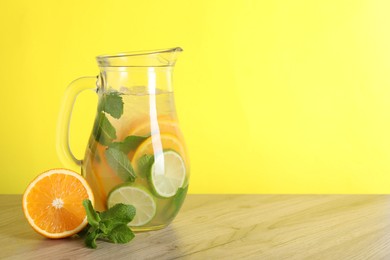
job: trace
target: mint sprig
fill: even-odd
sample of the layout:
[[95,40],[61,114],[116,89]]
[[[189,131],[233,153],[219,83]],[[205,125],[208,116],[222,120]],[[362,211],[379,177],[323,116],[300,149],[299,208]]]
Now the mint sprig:
[[87,228],[88,229],[86,234],[85,241],[86,246],[90,248],[97,248],[96,240],[100,238],[108,241],[114,243],[128,243],[134,238],[134,234],[128,226],[127,224],[135,217],[136,211],[134,206],[120,203],[114,206],[106,211],[100,213],[100,212],[95,211],[90,200],[87,199],[83,201],[83,205],[86,211],[87,215],[87,219],[89,224]]

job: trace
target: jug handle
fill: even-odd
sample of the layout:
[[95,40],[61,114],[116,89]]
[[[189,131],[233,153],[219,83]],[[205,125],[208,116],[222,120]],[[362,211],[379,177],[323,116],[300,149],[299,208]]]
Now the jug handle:
[[96,84],[97,78],[96,76],[92,77],[91,76],[87,77],[82,77],[75,80],[70,83],[65,92],[63,97],[58,120],[57,125],[57,130],[56,145],[57,153],[60,159],[63,164],[69,167],[80,167],[82,164],[82,160],[77,159],[71,150],[69,140],[69,136],[70,122],[73,109],[77,97],[82,91],[90,89],[91,90],[97,90]]

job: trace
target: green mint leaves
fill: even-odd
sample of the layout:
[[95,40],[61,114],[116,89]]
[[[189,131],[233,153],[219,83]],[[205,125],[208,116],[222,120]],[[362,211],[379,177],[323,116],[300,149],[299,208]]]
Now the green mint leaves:
[[108,145],[117,137],[115,129],[110,122],[106,115],[109,114],[114,118],[118,119],[122,116],[124,104],[119,92],[114,92],[104,93],[101,98],[98,107],[98,113],[93,131],[93,133],[95,140],[104,145]]
[[90,200],[84,200],[83,203],[83,205],[86,211],[88,223],[93,227],[98,227],[100,220],[101,220],[98,213],[94,210],[93,206]]
[[117,138],[116,131],[114,127],[109,120],[108,115],[115,119],[120,119],[124,110],[124,103],[122,97],[118,91],[112,91],[111,92],[103,93],[98,106],[98,113],[93,131],[93,135],[96,141],[103,145],[108,147],[105,152],[106,159],[109,165],[123,181],[135,182],[135,174],[132,166],[127,154],[141,143],[147,137],[130,136],[121,142],[112,142]]
[[99,213],[95,211],[90,200],[84,200],[83,205],[86,211],[87,215],[87,219],[89,224],[85,240],[86,247],[95,248],[97,247],[96,240],[99,238],[107,240],[114,243],[127,243],[131,241],[134,237],[134,235],[130,228],[127,225],[134,217],[136,213],[135,207],[131,205],[121,204],[117,204],[111,208],[104,212]]
[[113,91],[108,93],[104,93],[100,101],[98,109],[99,111],[103,111],[109,114],[114,118],[119,119],[123,113],[123,105],[124,105],[122,97],[121,97],[119,92]]
[[133,233],[128,227],[126,224],[122,224],[115,226],[107,237],[109,240],[115,243],[126,243],[133,239],[134,238],[134,234]]
[[112,140],[116,138],[116,133],[115,129],[110,122],[106,116],[105,113],[101,112],[100,113],[97,117],[97,122],[96,122],[93,130],[93,134],[95,138],[95,140],[104,145],[107,145],[112,142]]
[[129,182],[134,182],[134,181],[136,177],[134,170],[128,157],[126,154],[119,150],[114,148],[107,148],[109,149],[105,150],[105,154],[107,161],[109,165],[117,174],[124,182],[131,181]]
[[115,221],[127,224],[128,223],[132,220],[135,215],[136,212],[134,207],[133,206],[129,207],[124,207],[120,205],[122,204],[116,204],[115,206],[104,212],[101,212],[100,215],[102,219],[111,221]]

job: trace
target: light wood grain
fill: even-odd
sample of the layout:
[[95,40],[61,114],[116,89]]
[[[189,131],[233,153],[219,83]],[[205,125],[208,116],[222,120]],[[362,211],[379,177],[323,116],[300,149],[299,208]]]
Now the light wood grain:
[[20,195],[0,195],[0,259],[279,259],[390,259],[390,195],[189,195],[182,210],[174,222],[167,229],[145,233],[137,233],[135,239],[130,244],[118,245],[98,241],[98,249],[94,250],[86,248],[80,239],[49,240],[42,237],[33,231],[25,220],[22,212]]

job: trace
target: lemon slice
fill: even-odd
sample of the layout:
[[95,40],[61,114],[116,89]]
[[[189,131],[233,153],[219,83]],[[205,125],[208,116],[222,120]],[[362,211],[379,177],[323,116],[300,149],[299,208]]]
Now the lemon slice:
[[151,167],[150,178],[151,183],[153,188],[157,195],[163,197],[168,198],[174,196],[179,188],[183,186],[186,174],[186,170],[185,163],[181,156],[177,153],[173,151],[169,150],[156,156],[154,161]]
[[126,185],[122,185],[114,189],[109,195],[107,201],[108,207],[110,208],[116,204],[120,203],[133,205],[136,209],[136,214],[134,218],[128,225],[131,226],[141,226],[146,224],[151,221],[155,215],[156,211],[156,204],[151,194],[145,190],[137,187],[129,186],[127,183]]

